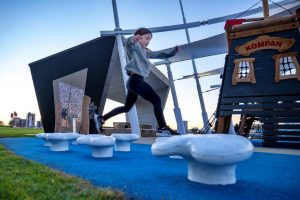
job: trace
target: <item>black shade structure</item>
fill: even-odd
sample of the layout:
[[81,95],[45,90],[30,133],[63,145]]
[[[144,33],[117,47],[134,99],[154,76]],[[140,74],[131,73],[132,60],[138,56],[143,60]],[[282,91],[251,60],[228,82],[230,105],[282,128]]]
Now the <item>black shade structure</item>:
[[115,37],[109,36],[111,37],[104,37],[93,40],[72,48],[45,58],[29,64],[36,93],[39,107],[45,132],[54,132],[55,113],[54,104],[54,94],[53,81],[60,78],[74,73],[83,70],[87,71],[85,80],[80,80],[80,75],[74,83],[85,82],[84,92],[87,96],[91,97],[91,101],[95,102],[99,106],[101,102],[101,98],[104,91],[106,79],[108,74],[114,47]]

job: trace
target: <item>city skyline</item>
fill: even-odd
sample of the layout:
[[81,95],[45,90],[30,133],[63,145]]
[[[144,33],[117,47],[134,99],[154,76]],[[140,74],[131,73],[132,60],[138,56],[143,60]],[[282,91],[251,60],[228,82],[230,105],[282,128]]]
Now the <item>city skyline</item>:
[[10,120],[8,124],[9,125],[13,127],[17,127],[36,128],[36,127],[40,128],[42,126],[41,123],[40,119],[38,120],[36,120],[36,114],[31,112],[29,112],[26,114],[26,118],[22,117],[23,116],[18,116],[17,112],[15,111],[10,114]]

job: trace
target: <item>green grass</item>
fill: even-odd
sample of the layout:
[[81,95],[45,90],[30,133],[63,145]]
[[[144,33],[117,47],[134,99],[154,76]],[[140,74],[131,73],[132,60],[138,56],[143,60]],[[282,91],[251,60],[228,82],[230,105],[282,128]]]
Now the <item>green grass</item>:
[[43,129],[39,129],[25,128],[15,128],[4,126],[0,127],[0,138],[3,137],[35,137],[35,134],[39,133],[43,133],[44,131]]
[[[88,181],[72,176],[63,173],[52,169],[46,166],[23,158],[15,155],[14,153],[8,150],[2,145],[0,145],[0,199],[8,199],[12,200],[17,199],[32,199],[36,200],[43,199],[59,199],[57,200],[66,199],[104,199],[102,200],[111,199],[125,199],[124,194],[118,191],[114,191],[110,189],[97,188],[91,185]],[[28,134],[33,134],[43,132],[43,130],[39,129],[16,128],[4,127],[0,127],[0,137],[28,137]]]
[[124,195],[120,192],[116,192],[109,189],[101,189],[93,187],[89,182],[83,180],[54,170],[45,166],[32,161],[26,160],[5,149],[1,144],[0,147],[0,199],[60,199],[106,199],[124,199]]

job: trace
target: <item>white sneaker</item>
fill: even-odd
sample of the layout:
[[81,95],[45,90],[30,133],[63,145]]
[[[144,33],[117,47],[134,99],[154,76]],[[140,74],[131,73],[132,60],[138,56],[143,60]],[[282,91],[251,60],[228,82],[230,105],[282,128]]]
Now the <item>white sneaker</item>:
[[158,137],[168,137],[172,136],[170,131],[166,129],[158,129],[156,135]]
[[95,123],[95,127],[98,133],[101,133],[100,128],[100,122],[99,115],[95,113],[93,117]]
[[171,137],[172,135],[166,132],[157,132],[156,135],[158,137]]
[[173,130],[167,126],[161,129],[157,129],[156,137],[157,136],[158,137],[169,137],[173,135],[180,135],[179,133]]

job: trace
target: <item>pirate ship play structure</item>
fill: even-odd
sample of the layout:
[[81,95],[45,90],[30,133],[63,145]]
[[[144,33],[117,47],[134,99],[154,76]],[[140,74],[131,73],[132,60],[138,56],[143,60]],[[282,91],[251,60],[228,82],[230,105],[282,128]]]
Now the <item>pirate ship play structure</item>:
[[217,115],[216,132],[228,132],[232,116],[236,114],[241,115],[241,119],[238,131],[241,134],[248,134],[251,126],[254,120],[261,122],[263,130],[262,136],[265,145],[286,143],[291,144],[300,144],[300,69],[299,65],[300,61],[300,36],[299,31],[300,9],[298,8],[296,13],[279,17],[268,17],[268,7],[266,2],[264,8],[264,19],[262,20],[249,23],[242,23],[246,20],[240,20],[230,21],[225,28],[227,33],[228,51],[225,64],[217,111]]

